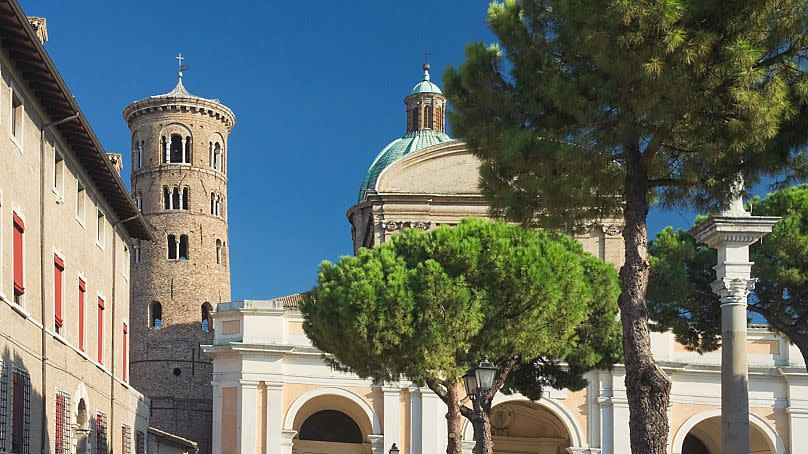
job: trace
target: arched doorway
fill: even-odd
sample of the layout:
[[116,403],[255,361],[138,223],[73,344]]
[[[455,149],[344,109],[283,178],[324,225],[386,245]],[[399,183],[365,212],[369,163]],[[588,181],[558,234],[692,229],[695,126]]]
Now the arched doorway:
[[[697,423],[684,434],[681,450],[678,454],[721,454],[721,421],[720,416],[712,416]],[[757,454],[776,454],[776,450],[771,444],[765,433],[754,423],[750,423],[750,452]]]
[[570,435],[564,423],[556,414],[546,407],[531,401],[510,401],[495,406],[491,413],[491,421],[494,449],[495,454],[505,453],[512,454],[567,454],[566,448],[572,446]]
[[363,409],[353,401],[343,396],[337,395],[320,395],[305,402],[296,413],[293,426],[297,434],[293,442],[293,454],[371,454],[371,445],[366,441],[372,432],[372,426]]

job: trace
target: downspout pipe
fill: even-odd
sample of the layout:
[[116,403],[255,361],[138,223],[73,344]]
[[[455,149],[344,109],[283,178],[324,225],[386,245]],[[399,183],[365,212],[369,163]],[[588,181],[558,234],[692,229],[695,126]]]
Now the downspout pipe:
[[41,334],[41,355],[42,397],[41,438],[41,454],[47,454],[47,418],[47,394],[47,363],[48,359],[47,352],[46,312],[45,281],[46,266],[45,251],[45,170],[45,134],[47,129],[77,119],[80,114],[76,113],[63,119],[46,123],[41,128],[40,133],[40,214],[39,218],[40,252],[40,281],[41,321],[42,325]]

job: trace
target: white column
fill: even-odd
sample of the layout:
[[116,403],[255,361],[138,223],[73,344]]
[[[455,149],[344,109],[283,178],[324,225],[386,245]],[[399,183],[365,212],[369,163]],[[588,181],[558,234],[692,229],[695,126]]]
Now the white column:
[[384,441],[384,449],[387,450],[395,443],[399,445],[403,444],[401,439],[400,426],[400,415],[401,411],[400,394],[400,388],[393,386],[382,386],[383,397],[384,417],[383,425]]
[[186,149],[186,138],[182,138],[181,141],[181,150],[183,159],[183,163],[185,163],[189,162],[188,152]]
[[422,425],[423,421],[422,398],[421,388],[414,384],[410,385],[411,412],[410,421],[410,454],[422,454]]
[[[742,199],[738,194],[731,202],[729,208],[720,215],[698,225],[691,230],[695,239],[717,249],[716,280],[712,289],[721,299],[722,320],[721,324],[722,340],[721,407],[722,429],[722,452],[729,454],[743,454],[749,452],[749,413],[747,335],[747,298],[754,285],[751,273],[752,264],[749,260],[749,245],[769,233],[779,218],[754,216],[744,211]],[[743,183],[740,179],[733,190],[739,194],[743,188]]]
[[280,432],[281,440],[281,447],[279,453],[282,454],[292,454],[293,444],[293,440],[297,432],[293,430],[284,430]]
[[237,449],[239,454],[256,454],[257,428],[257,381],[243,380],[239,380],[239,391],[237,407],[238,427]]
[[222,388],[221,383],[217,380],[212,380],[213,396],[212,433],[212,454],[225,454],[221,452],[222,421]]
[[[266,454],[283,453],[283,432],[282,409],[283,385],[279,383],[267,383],[267,400],[266,431],[267,437]],[[291,454],[291,443],[289,446],[289,454]]]
[[629,418],[629,409],[625,385],[625,368],[614,368],[612,375],[612,428],[612,450],[610,454],[626,454],[631,452],[630,445]]
[[170,137],[164,137],[165,147],[164,158],[164,162],[166,163],[170,162]]
[[445,452],[447,447],[447,422],[445,416],[447,412],[446,406],[440,398],[432,391],[425,388],[422,391],[422,435],[421,454],[428,454]]
[[614,433],[615,429],[614,418],[613,395],[613,380],[611,371],[606,370],[604,371],[599,371],[598,375],[600,383],[600,390],[597,398],[599,417],[599,445],[604,454],[614,454]]
[[803,372],[791,373],[784,373],[788,386],[789,393],[787,410],[789,417],[790,445],[793,452],[798,452],[797,447],[804,447],[808,446],[808,376],[805,376],[803,368]]
[[586,395],[587,407],[587,427],[588,429],[587,444],[592,447],[601,447],[600,418],[599,400],[600,394],[600,383],[599,370],[587,372],[586,377],[589,383],[587,387]]

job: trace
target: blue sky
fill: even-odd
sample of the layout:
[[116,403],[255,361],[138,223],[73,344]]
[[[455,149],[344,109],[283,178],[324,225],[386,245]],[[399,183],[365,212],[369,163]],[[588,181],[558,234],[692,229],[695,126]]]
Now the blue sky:
[[[134,100],[169,91],[176,84],[177,53],[181,51],[190,67],[183,81],[191,93],[204,97],[217,98],[234,111],[238,119],[229,139],[228,155],[230,250],[233,299],[264,299],[306,290],[315,282],[318,263],[351,253],[351,235],[345,212],[353,204],[365,171],[382,146],[405,132],[403,98],[421,78],[424,51],[429,49],[433,79],[441,85],[440,76],[446,66],[462,64],[465,43],[478,40],[490,42],[494,39],[483,23],[488,1],[388,1],[356,0],[351,2],[167,1],[141,0],[137,2],[100,1],[20,0],[26,14],[47,17],[50,41],[45,45],[106,149],[125,155],[124,181],[129,185],[129,134],[120,112]],[[653,234],[665,225],[688,226],[694,214],[653,212],[648,230]]]

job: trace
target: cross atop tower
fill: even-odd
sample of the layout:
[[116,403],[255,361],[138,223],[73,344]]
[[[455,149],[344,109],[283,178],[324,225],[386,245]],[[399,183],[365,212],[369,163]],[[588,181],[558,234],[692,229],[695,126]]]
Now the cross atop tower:
[[429,63],[429,58],[430,52],[427,50],[425,50],[424,53],[424,63],[427,64]]
[[185,57],[182,56],[181,52],[175,57],[178,61],[178,75],[180,79],[183,77],[183,71],[187,70],[190,67],[187,65],[182,63],[185,58]]

